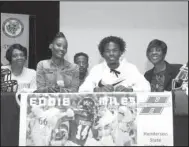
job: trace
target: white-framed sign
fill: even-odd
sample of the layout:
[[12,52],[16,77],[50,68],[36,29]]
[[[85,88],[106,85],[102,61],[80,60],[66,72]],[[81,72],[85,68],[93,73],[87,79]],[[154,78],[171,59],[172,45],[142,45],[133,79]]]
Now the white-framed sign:
[[26,93],[21,93],[20,114],[20,122],[19,145],[30,146],[73,146],[77,145],[86,146],[145,146],[151,145],[154,146],[173,146],[173,119],[172,96],[170,92],[160,93],[156,93],[151,93],[78,93],[60,94],[58,93],[54,94],[46,93],[42,94],[38,93],[34,93],[30,94]]

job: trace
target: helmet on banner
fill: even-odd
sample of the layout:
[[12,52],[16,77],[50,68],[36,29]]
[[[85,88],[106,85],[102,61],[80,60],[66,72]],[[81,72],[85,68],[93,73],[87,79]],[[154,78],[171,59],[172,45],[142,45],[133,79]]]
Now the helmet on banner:
[[93,99],[86,97],[88,98],[82,98],[79,102],[77,108],[81,109],[90,113],[93,114],[95,113],[95,106],[96,108],[94,100],[91,100]]
[[118,109],[118,121],[126,122],[130,122],[133,121],[133,114],[130,108],[125,106],[120,106]]
[[66,114],[66,115],[62,117],[57,121],[55,126],[53,130],[52,129],[51,138],[50,144],[53,146],[64,146],[67,140],[68,140],[69,134],[69,120],[72,120],[74,116],[74,111],[71,109],[67,109]]
[[180,68],[180,72],[178,74],[174,80],[173,78],[172,85],[172,90],[181,89],[182,89],[184,85],[187,85],[188,87],[188,64],[189,63],[185,64]]
[[57,126],[52,131],[50,144],[56,146],[60,146],[65,144],[68,139],[69,135],[69,125],[68,121],[59,121],[57,124]]
[[16,92],[18,88],[18,84],[16,80],[11,80],[11,72],[10,70],[6,68],[7,69],[1,69],[1,92]]

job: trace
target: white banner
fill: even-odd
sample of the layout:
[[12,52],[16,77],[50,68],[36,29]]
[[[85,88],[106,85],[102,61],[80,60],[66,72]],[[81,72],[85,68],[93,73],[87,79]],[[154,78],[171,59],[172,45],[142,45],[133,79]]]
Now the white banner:
[[[11,45],[15,43],[18,43],[27,48],[28,56],[29,54],[29,15],[17,14],[5,13],[1,13],[1,62],[4,66],[5,65],[9,64],[5,57],[6,53],[6,51],[9,47]],[[26,68],[28,65],[29,58],[26,63]]]
[[172,97],[171,93],[156,93],[94,93],[60,94],[47,94],[49,93],[41,94],[37,93],[29,94],[25,93],[21,94],[20,124],[19,141],[19,146],[88,146],[173,146],[173,118]]

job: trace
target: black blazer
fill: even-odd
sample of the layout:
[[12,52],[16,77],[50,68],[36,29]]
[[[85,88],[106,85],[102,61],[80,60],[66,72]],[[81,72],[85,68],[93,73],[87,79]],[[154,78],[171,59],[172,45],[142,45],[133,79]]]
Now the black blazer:
[[[172,80],[175,79],[175,78],[179,72],[181,67],[183,66],[180,64],[170,64],[166,61],[165,60],[166,64],[166,68],[165,77],[164,86],[164,90],[169,91],[173,90],[172,89]],[[149,69],[147,72],[146,71],[144,75],[147,80],[151,83],[152,78],[154,69],[153,67],[150,71]]]

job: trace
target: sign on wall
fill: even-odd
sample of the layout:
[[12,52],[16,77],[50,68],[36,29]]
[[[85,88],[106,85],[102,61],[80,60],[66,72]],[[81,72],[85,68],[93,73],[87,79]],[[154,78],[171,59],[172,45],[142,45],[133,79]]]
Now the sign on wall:
[[24,146],[81,146],[135,146],[173,146],[173,120],[172,97],[171,93],[165,93],[94,93],[52,94],[45,94],[35,93],[31,94],[23,93],[21,94],[20,113],[19,145]]
[[[1,13],[1,62],[4,66],[5,65],[9,64],[5,57],[6,53],[6,51],[9,47],[11,45],[15,43],[18,43],[27,48],[28,53],[27,57],[29,54],[29,15],[17,14],[5,13]],[[27,59],[26,66],[28,66],[28,61]]]

